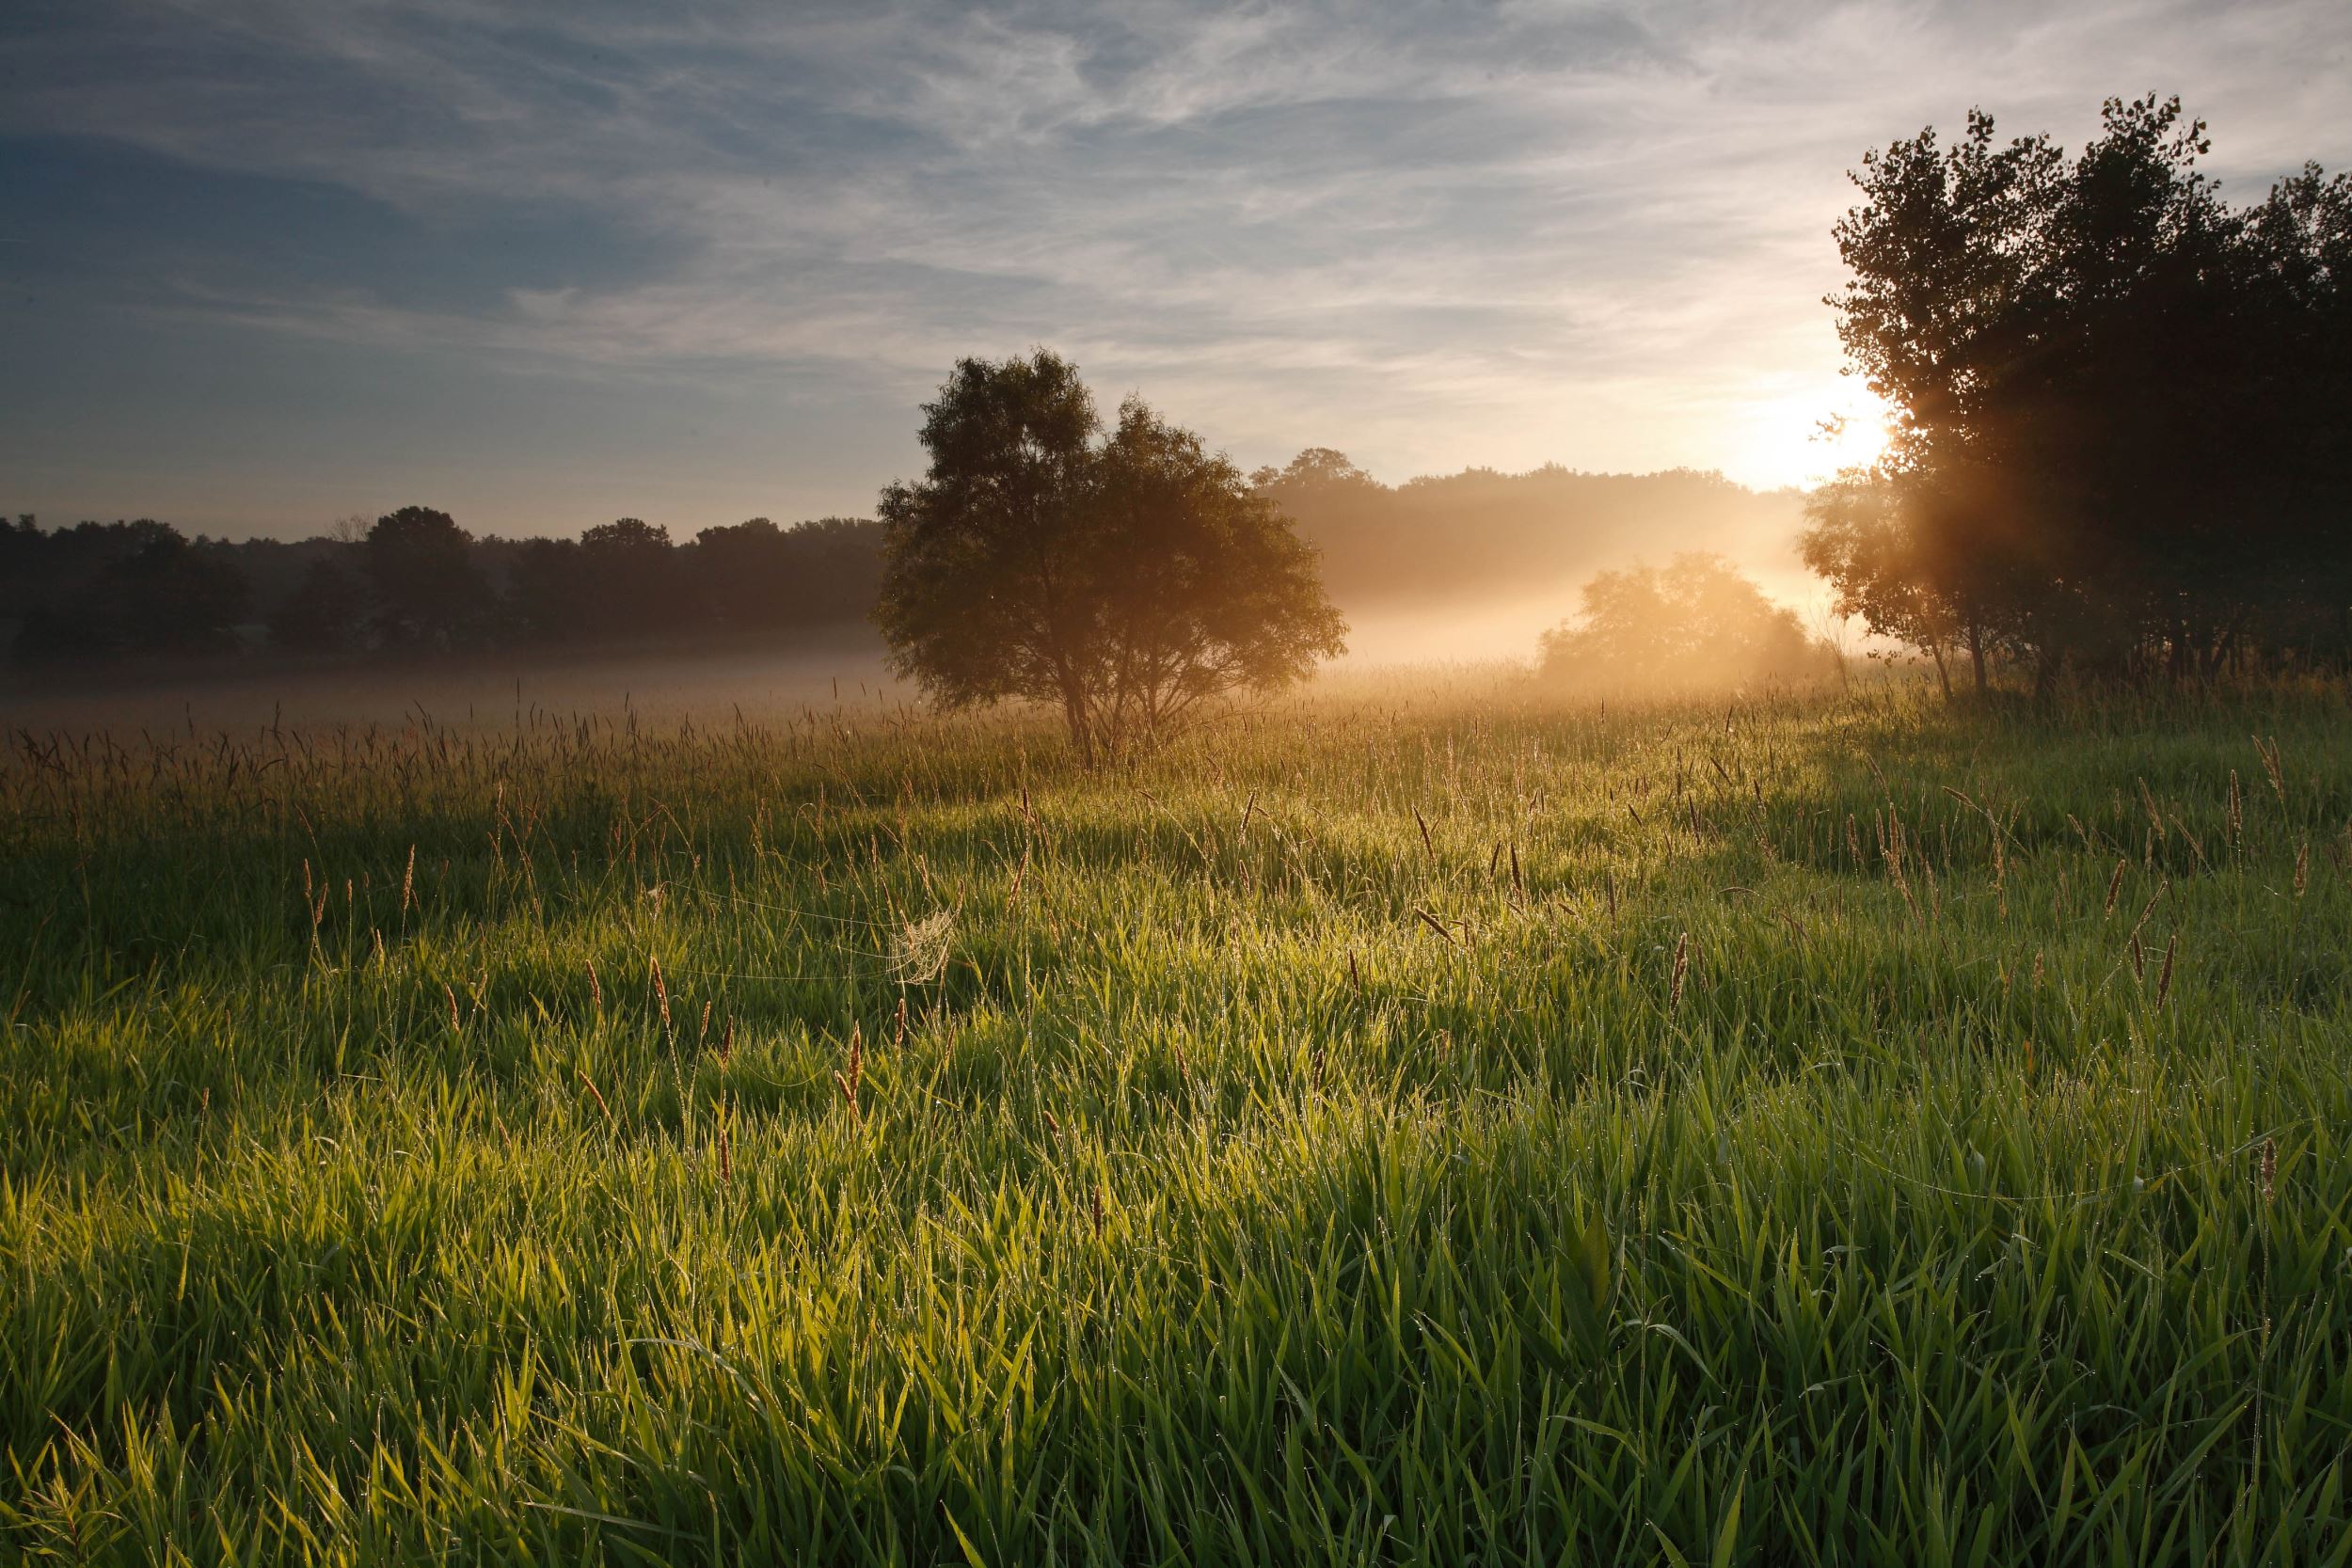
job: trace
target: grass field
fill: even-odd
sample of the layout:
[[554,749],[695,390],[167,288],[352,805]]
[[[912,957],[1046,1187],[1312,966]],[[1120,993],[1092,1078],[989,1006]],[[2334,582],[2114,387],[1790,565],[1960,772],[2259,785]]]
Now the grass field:
[[1125,775],[1075,774],[1050,730],[1015,721],[940,725],[871,705],[695,725],[527,712],[500,726],[195,733],[135,744],[18,736],[0,776],[0,1556],[77,1560],[707,1560],[829,1562],[2344,1563],[2352,1554],[2352,712],[2341,689],[2086,705],[2046,716],[1947,709],[1916,691],[1649,712],[1556,708],[1497,678],[1346,684],[1232,721]]

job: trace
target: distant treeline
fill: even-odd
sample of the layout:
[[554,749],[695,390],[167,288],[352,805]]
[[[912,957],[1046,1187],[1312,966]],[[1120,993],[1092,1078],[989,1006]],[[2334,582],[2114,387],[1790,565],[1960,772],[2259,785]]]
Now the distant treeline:
[[[474,537],[441,511],[408,506],[376,519],[346,518],[329,534],[296,542],[194,538],[153,519],[43,530],[29,516],[0,526],[0,642],[21,666],[179,657],[361,656],[416,651],[758,641],[865,631],[882,580],[881,524],[835,516],[782,528],[765,519],[703,530],[682,544],[661,528],[631,517],[589,529],[578,539]],[[1803,504],[1794,492],[1752,492],[1713,473],[1595,474],[1550,466],[1519,475],[1479,469],[1382,485],[1329,448],[1310,448],[1283,467],[1264,467],[1249,477],[1320,550],[1325,587],[1343,610],[1458,610],[1477,602],[1553,594],[1564,612],[1591,573],[1649,550],[1794,535]]]
[[154,519],[43,529],[28,515],[0,528],[0,622],[14,626],[8,646],[16,664],[39,666],[126,659],[278,654],[325,657],[516,647],[785,641],[862,626],[881,581],[881,526],[872,520],[829,517],[783,528],[765,518],[701,530],[691,542],[675,543],[665,528],[630,517],[588,529],[580,538],[475,538],[445,513],[410,505],[373,520],[348,519],[332,534],[295,542],[195,538]]
[[1483,468],[1383,485],[1330,448],[1310,448],[1283,467],[1263,467],[1250,476],[1322,550],[1326,585],[1343,609],[1443,607],[1550,592],[1565,606],[1577,586],[1596,571],[1645,554],[1792,537],[1802,521],[1802,499],[1794,492],[1752,491],[1714,472],[1681,469],[1642,475],[1596,473],[1549,466],[1517,475]]

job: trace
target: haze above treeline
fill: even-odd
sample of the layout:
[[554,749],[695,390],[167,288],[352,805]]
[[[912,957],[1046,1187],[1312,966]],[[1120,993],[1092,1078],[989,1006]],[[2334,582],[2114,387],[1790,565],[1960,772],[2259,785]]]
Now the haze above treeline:
[[[156,520],[62,525],[23,516],[0,531],[0,644],[19,673],[151,666],[364,663],[406,657],[530,650],[550,657],[618,648],[863,645],[881,573],[882,526],[870,517],[714,523],[691,530],[629,517],[591,523],[573,538],[501,538],[429,506],[428,502],[343,517],[304,540],[192,536]],[[1712,472],[1594,473],[1549,466],[1517,475],[1477,468],[1384,485],[1330,448],[1310,448],[1282,467],[1264,467],[1250,476],[1319,549],[1326,585],[1351,624],[1350,655],[1365,660],[1529,657],[1540,633],[1572,612],[1578,585],[1600,570],[1700,548],[1724,553],[1788,598],[1805,592],[1793,551],[1804,502],[1796,490],[1754,491]]]

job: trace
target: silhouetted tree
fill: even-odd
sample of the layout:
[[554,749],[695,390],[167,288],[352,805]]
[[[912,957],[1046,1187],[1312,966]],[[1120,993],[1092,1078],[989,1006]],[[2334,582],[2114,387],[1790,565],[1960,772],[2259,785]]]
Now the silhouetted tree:
[[1271,501],[1251,492],[1232,463],[1131,399],[1106,439],[1075,366],[1042,350],[1024,360],[962,360],[925,411],[921,438],[931,458],[925,480],[885,489],[879,508],[885,531],[884,578],[875,618],[892,646],[894,666],[950,708],[1022,697],[1057,705],[1082,757],[1092,763],[1164,738],[1216,695],[1291,682],[1341,648],[1344,625],[1321,590],[1314,555]]
[[872,519],[831,517],[803,521],[784,529],[765,517],[700,531],[691,546],[681,550],[682,592],[703,629],[720,629],[731,637],[767,637],[866,622],[875,603],[881,581],[882,528]]
[[21,514],[11,522],[0,521],[0,619],[20,619],[40,596],[45,586],[40,578],[47,552],[47,536],[40,528],[34,514]]
[[330,535],[300,540],[187,541],[160,521],[89,523],[46,532],[29,516],[0,524],[0,635],[18,658],[35,662],[235,646],[234,625],[250,616],[268,627],[270,647],[307,654],[516,641],[572,643],[653,639],[697,641],[718,636],[771,638],[864,624],[879,594],[882,529],[874,519],[821,518],[781,530],[762,518],[738,528],[708,530],[691,546],[674,546],[665,530],[632,517],[589,529],[580,539],[472,539],[445,513],[412,506],[364,525],[342,518]]
[[1262,488],[1279,484],[1300,489],[1339,486],[1359,488],[1377,485],[1371,476],[1353,463],[1344,453],[1325,446],[1304,449],[1282,469],[1263,466],[1250,475],[1251,485]]
[[2352,175],[2327,176],[2309,164],[2245,215],[2238,262],[2245,291],[2240,317],[2249,370],[2235,389],[2236,433],[2247,448],[2237,477],[2248,492],[2242,511],[2260,511],[2270,544],[2249,567],[2241,590],[2248,601],[2265,606],[2263,629],[2274,644],[2342,662],[2352,657],[2352,520],[2345,515],[2352,492]]
[[[1817,505],[1812,550],[1850,603],[1880,606],[1936,652],[1955,643],[1972,652],[1980,688],[1988,650],[2029,657],[2042,692],[2069,659],[2096,673],[2202,678],[2255,644],[2282,645],[2299,624],[2342,625],[2352,569],[2345,529],[2345,239],[2352,187],[2309,169],[2254,210],[2232,211],[2196,164],[2208,149],[2203,125],[2153,96],[2104,106],[2102,134],[2071,161],[2043,136],[1996,143],[1991,118],[1976,112],[1961,143],[1943,150],[1931,130],[1867,156],[1856,181],[1866,197],[1836,230],[1851,280],[1832,302],[1850,360],[1898,413],[1885,460]],[[1857,531],[1851,512],[1867,491],[1885,511],[1880,525]],[[1891,592],[1887,569],[1908,573],[1911,599]]]
[[363,560],[376,630],[385,643],[395,646],[446,646],[461,640],[478,626],[490,599],[487,582],[468,553],[473,538],[446,513],[420,506],[407,506],[379,517],[362,542]]

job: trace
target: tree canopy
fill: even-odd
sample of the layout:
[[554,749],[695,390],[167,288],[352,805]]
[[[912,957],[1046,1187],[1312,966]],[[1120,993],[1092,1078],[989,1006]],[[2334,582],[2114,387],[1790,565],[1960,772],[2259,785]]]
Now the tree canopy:
[[2352,182],[2308,166],[2251,207],[2232,208],[2198,164],[2210,149],[2203,123],[2153,96],[2105,104],[2102,134],[2071,159],[2043,135],[1998,142],[1991,116],[1972,113],[1963,137],[1947,149],[1931,128],[1867,156],[1854,179],[1864,197],[1835,230],[1851,280],[1832,300],[1850,363],[1896,413],[1884,459],[1815,496],[1805,555],[1875,631],[1970,657],[1979,688],[1991,658],[2027,659],[2045,690],[2066,663],[2112,678],[2206,678],[2230,662],[2345,657],[2352,602]]
[[448,513],[412,504],[378,518],[362,542],[362,562],[375,599],[377,633],[389,644],[445,645],[460,638],[480,617],[488,604],[488,586],[468,553],[472,538]]
[[961,361],[924,413],[921,439],[931,459],[925,478],[883,491],[884,575],[875,618],[892,647],[895,666],[949,708],[1018,697],[1056,705],[1083,757],[1103,760],[1167,737],[1217,696],[1293,682],[1343,646],[1344,624],[1323,592],[1314,553],[1272,501],[1253,489],[1228,459],[1131,397],[1106,433],[1074,365],[1041,350],[1025,359]]

